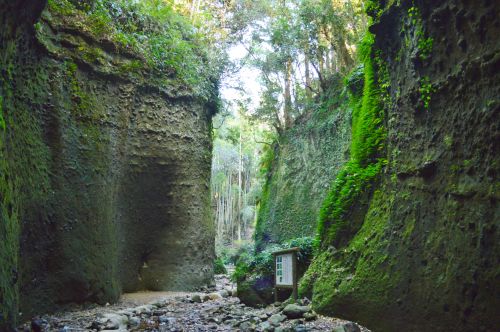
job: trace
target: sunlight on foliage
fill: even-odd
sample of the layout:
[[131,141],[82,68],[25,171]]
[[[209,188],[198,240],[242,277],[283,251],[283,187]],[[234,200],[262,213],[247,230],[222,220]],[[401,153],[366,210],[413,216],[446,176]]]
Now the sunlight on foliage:
[[133,1],[129,0],[101,0],[81,2],[75,2],[67,0],[49,0],[48,8],[54,14],[63,16],[67,20],[73,19],[82,20],[82,26],[99,40],[111,40],[124,49],[141,55],[146,59],[144,66],[160,72],[168,77],[175,77],[192,89],[194,93],[206,99],[213,97],[209,92],[216,88],[218,84],[218,78],[223,68],[225,54],[223,49],[214,47],[214,40],[208,30],[202,25],[203,19],[195,23],[192,17],[187,16],[184,4],[178,2],[154,0]]

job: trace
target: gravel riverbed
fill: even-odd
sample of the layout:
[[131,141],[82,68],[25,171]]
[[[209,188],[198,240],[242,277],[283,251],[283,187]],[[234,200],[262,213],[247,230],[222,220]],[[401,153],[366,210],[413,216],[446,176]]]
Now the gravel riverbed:
[[129,294],[125,294],[119,302],[114,305],[78,307],[59,313],[37,317],[19,327],[19,331],[56,331],[60,332],[81,331],[173,331],[264,331],[287,332],[318,331],[347,332],[369,332],[369,330],[352,322],[318,315],[311,310],[307,299],[299,300],[297,304],[277,303],[264,308],[254,308],[243,305],[236,296],[235,287],[226,276],[220,275],[216,277],[216,287],[199,292],[186,293],[182,292],[144,292]]

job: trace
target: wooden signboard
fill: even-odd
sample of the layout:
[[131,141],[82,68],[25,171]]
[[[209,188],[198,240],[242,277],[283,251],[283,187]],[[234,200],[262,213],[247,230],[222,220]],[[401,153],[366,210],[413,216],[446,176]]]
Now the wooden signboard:
[[293,248],[274,252],[273,254],[275,258],[275,301],[278,301],[278,289],[292,289],[292,295],[295,300],[297,300],[297,253],[299,250],[299,248]]

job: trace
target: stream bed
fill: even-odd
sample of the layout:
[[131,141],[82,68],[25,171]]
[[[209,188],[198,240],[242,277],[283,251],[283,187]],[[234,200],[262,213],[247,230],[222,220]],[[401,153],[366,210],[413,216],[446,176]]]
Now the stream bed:
[[101,306],[95,305],[83,307],[79,306],[59,313],[37,317],[19,327],[19,331],[32,331],[36,332],[49,331],[67,332],[74,331],[170,331],[174,332],[187,331],[264,331],[287,332],[320,331],[347,332],[369,332],[369,330],[352,322],[318,315],[311,310],[307,299],[299,300],[297,304],[276,303],[264,308],[254,308],[246,306],[237,298],[234,284],[224,275],[217,275],[215,288],[208,289],[198,292],[144,292],[125,294],[117,304]]

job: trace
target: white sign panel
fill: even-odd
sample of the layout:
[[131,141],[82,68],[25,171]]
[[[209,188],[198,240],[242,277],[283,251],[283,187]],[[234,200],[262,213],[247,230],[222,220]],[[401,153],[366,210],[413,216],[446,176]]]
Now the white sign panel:
[[289,253],[288,254],[276,255],[276,284],[278,285],[293,286],[293,254]]

